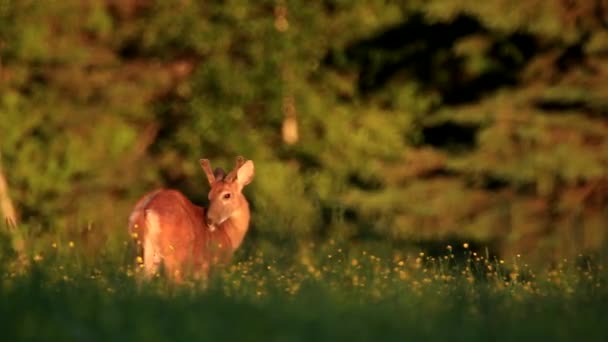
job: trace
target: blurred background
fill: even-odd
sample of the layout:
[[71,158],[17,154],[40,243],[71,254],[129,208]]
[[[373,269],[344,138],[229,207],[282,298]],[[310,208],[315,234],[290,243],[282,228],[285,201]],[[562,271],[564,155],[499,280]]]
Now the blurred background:
[[343,241],[350,244],[381,243],[427,250],[469,244],[505,258],[521,253],[541,261],[606,250],[608,222],[608,0],[502,0],[320,1],[286,0],[246,2],[240,1],[66,0],[62,1],[0,0],[0,191],[4,216],[16,222],[29,244],[48,243],[51,236],[65,236],[92,255],[109,244],[125,241],[127,217],[138,197],[159,186],[178,188],[198,204],[205,204],[208,186],[197,160],[210,157],[213,166],[231,167],[237,154],[256,162],[256,180],[245,190],[253,209],[252,229],[245,244],[248,249],[269,248],[281,249],[316,241]]

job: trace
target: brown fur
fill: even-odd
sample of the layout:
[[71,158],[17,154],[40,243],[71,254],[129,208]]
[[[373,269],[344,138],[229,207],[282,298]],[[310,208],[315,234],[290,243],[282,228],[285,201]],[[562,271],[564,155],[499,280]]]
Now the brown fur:
[[[207,277],[211,266],[228,262],[232,254],[240,245],[247,231],[250,217],[248,202],[240,191],[245,184],[236,180],[225,182],[223,178],[216,179],[210,179],[211,189],[209,193],[210,208],[217,210],[217,215],[210,215],[205,208],[195,205],[181,193],[175,190],[165,189],[156,190],[145,195],[138,201],[129,219],[129,232],[138,246],[139,255],[143,260],[146,275],[151,276],[157,273],[158,267],[162,265],[167,275],[175,280],[180,281],[184,276]],[[221,200],[226,192],[231,192],[231,200]],[[222,223],[217,220],[218,215],[228,216]],[[211,230],[206,221],[217,222]]]

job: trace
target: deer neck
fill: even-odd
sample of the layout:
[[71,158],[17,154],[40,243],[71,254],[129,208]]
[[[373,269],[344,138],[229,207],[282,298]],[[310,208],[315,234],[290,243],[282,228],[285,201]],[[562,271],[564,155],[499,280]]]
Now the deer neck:
[[241,244],[247,232],[249,224],[250,218],[250,212],[248,202],[243,198],[242,200],[243,202],[238,211],[234,213],[231,217],[221,224],[219,228],[224,231],[230,240],[233,251],[237,249]]

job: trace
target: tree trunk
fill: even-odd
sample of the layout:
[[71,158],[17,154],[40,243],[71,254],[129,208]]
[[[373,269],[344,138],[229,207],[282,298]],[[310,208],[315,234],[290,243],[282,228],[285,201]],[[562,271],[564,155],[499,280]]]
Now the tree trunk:
[[25,248],[23,239],[19,233],[17,227],[18,223],[18,219],[16,211],[9,193],[7,178],[2,165],[1,154],[0,156],[0,211],[1,211],[9,231],[9,234],[12,239],[13,248],[17,255],[20,261],[26,261],[24,250]]

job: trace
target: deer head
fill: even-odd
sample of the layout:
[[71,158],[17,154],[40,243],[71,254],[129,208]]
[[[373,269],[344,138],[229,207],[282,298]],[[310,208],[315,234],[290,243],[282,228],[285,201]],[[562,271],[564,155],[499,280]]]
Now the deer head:
[[247,205],[247,201],[242,193],[242,189],[251,182],[254,176],[254,164],[252,160],[245,161],[244,158],[239,156],[236,160],[236,164],[233,170],[225,176],[225,172],[219,167],[213,173],[208,159],[201,159],[200,164],[206,175],[211,187],[208,196],[210,202],[205,214],[205,223],[210,231],[214,231],[221,225],[229,219],[239,217],[242,213],[242,208]]

